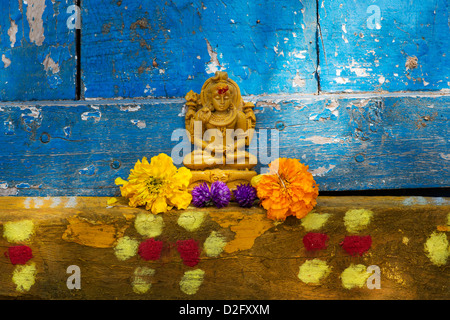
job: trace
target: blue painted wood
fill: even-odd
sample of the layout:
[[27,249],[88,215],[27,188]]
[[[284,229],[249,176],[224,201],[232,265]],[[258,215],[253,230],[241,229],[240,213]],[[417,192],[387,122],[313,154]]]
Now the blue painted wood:
[[30,0],[26,1],[2,1],[0,15],[0,101],[15,101],[57,99],[75,99],[75,80],[76,68],[75,45],[75,29],[69,29],[66,22],[73,12],[67,13],[67,9],[74,4],[73,0],[52,1],[48,0]]
[[[355,95],[299,95],[249,96],[243,100],[255,102],[257,138],[261,136],[264,129],[272,129],[279,133],[280,143],[279,156],[297,158],[309,166],[322,191],[441,187],[449,187],[450,176],[449,131],[449,95],[414,94]],[[150,99],[146,100],[48,102],[44,104],[6,103],[0,104],[0,173],[0,194],[24,196],[107,196],[118,195],[118,187],[113,184],[116,177],[126,178],[137,160],[145,156],[149,158],[161,152],[171,155],[183,137],[176,135],[172,138],[175,129],[184,129],[183,99]],[[256,169],[265,169],[261,163]]]
[[352,0],[346,1],[329,0],[320,2],[319,11],[322,38],[320,44],[320,84],[323,92],[357,92],[419,90],[429,91],[446,90],[450,89],[450,57],[448,53],[450,46],[449,1],[443,0],[376,0]]
[[289,0],[281,2],[273,0],[240,1],[236,0],[196,2],[184,0],[168,1],[141,1],[133,0],[111,1],[82,0],[82,76],[85,98],[183,97],[191,89],[199,92],[204,81],[217,70],[226,71],[239,85],[243,94],[304,93],[313,93],[317,92],[316,70],[317,66],[316,45],[316,1]]

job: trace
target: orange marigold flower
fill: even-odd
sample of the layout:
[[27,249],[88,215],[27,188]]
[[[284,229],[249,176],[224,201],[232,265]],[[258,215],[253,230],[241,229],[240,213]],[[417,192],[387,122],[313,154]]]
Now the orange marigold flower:
[[267,211],[267,217],[273,220],[285,220],[287,216],[293,215],[300,219],[304,217],[314,208],[319,191],[318,186],[314,180],[312,174],[308,171],[308,167],[301,163],[296,159],[280,158],[269,164],[269,173],[261,175],[260,181],[256,184],[257,196],[261,200],[261,204]]

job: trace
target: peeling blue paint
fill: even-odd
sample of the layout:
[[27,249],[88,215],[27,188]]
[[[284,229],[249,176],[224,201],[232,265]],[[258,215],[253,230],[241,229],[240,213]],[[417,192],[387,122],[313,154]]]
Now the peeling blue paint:
[[[83,26],[82,57],[83,81],[86,88],[85,98],[146,97],[184,97],[189,90],[199,91],[204,81],[212,75],[214,70],[225,70],[238,84],[243,94],[303,93],[316,93],[318,88],[315,74],[316,66],[316,1],[245,1],[211,2],[205,3],[182,0],[170,2],[153,2],[131,1],[118,5],[112,2],[101,2],[94,0],[85,0],[83,4]],[[116,47],[112,42],[121,44]]]
[[[261,96],[245,97],[245,101],[250,101],[258,105],[262,111],[257,114],[256,130],[278,129],[280,140],[279,156],[299,159],[310,167],[322,191],[360,190],[400,188],[445,187],[450,179],[449,161],[440,154],[448,154],[449,142],[443,129],[448,121],[450,97],[439,95],[412,96],[406,95],[345,96],[340,98],[336,96]],[[95,110],[84,102],[54,103],[40,106],[40,125],[27,132],[26,127],[16,127],[14,135],[0,134],[0,145],[5,146],[0,153],[0,169],[2,180],[13,186],[17,186],[17,196],[78,196],[117,196],[118,189],[114,182],[116,177],[126,177],[136,161],[144,156],[150,158],[162,152],[170,155],[181,139],[171,141],[174,129],[184,129],[184,118],[178,116],[183,107],[183,99],[139,100],[140,108],[133,112],[123,112],[130,102],[113,100],[97,102]],[[0,123],[11,122],[20,126],[22,114],[31,114],[32,105],[25,109],[22,105],[1,104]],[[309,121],[310,114],[329,109],[340,112],[334,121]],[[81,115],[92,113],[97,116],[101,113],[101,121],[95,122],[96,116],[83,121]],[[138,129],[136,119],[146,123],[145,128]],[[49,138],[44,144],[39,138],[47,133]],[[423,117],[437,113],[426,121]],[[265,166],[261,164],[256,167],[257,172]],[[381,108],[382,112],[374,112],[373,108]],[[419,199],[413,198],[408,200],[411,204]],[[421,119],[426,125],[416,123]]]
[[21,184],[17,184],[16,187],[16,188],[23,189],[32,187],[29,185],[31,184],[25,183],[19,183]]
[[96,167],[93,165],[89,165],[89,166],[80,170],[79,169],[79,174],[83,175],[87,175],[90,176],[95,175],[96,171]]
[[[27,16],[28,10],[34,10],[23,1],[2,1],[2,9],[0,13],[0,59],[3,55],[12,62],[5,69],[0,61],[0,101],[19,101],[65,99],[75,99],[75,78],[76,70],[75,47],[75,32],[66,27],[67,14],[63,9],[73,4],[73,0],[62,0],[57,2],[50,0],[41,0],[46,5],[42,15],[43,43],[39,45],[29,39],[32,27]],[[42,63],[48,54],[59,66],[59,70],[56,74],[52,69],[45,70]]]
[[89,111],[81,114],[81,119],[85,121],[92,120],[95,122],[96,122],[100,121],[101,117],[101,112],[99,111]]
[[[445,0],[432,0],[426,1],[412,0],[388,0],[366,1],[350,0],[346,1],[329,0],[320,2],[319,11],[322,38],[319,45],[321,67],[320,72],[321,89],[325,92],[357,92],[417,90],[434,91],[450,89],[450,56],[447,51],[450,46],[449,27],[449,3]],[[374,21],[374,11],[370,7],[377,7],[380,11],[380,20]],[[415,63],[408,64],[408,59],[416,59]]]

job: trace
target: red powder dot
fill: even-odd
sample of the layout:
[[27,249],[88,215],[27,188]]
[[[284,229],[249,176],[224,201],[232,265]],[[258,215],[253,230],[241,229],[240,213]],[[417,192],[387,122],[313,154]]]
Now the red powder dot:
[[306,250],[310,251],[315,250],[321,250],[326,248],[326,243],[329,237],[325,234],[320,233],[316,233],[310,232],[303,237],[303,243],[306,249]]
[[157,241],[152,238],[140,243],[138,250],[138,253],[142,259],[147,260],[145,261],[154,260],[158,260],[160,257],[163,245],[163,241]]
[[361,255],[370,249],[372,243],[372,239],[370,235],[366,236],[346,236],[343,242],[340,243],[340,244],[344,250],[352,256],[357,254]]
[[218,94],[223,95],[221,94],[225,94],[229,89],[228,86],[223,87],[218,89]]
[[177,249],[180,254],[182,260],[185,265],[193,267],[199,263],[199,259],[200,251],[198,247],[198,243],[194,240],[192,239],[188,239],[190,240],[181,240],[177,241]]
[[20,245],[22,246],[12,246],[8,248],[8,252],[7,254],[12,264],[14,265],[18,264],[23,265],[33,257],[31,248],[25,245]]

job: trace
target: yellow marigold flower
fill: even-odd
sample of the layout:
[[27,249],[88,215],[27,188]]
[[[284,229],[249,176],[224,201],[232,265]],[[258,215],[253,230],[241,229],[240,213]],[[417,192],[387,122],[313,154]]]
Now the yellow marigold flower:
[[116,185],[121,185],[120,189],[122,196],[129,199],[129,205],[133,207],[144,206],[154,214],[166,212],[175,207],[179,209],[186,209],[191,202],[192,197],[187,189],[192,175],[189,169],[182,167],[178,169],[173,165],[173,160],[167,155],[162,153],[152,158],[150,164],[144,156],[142,162],[138,160],[134,167],[131,171],[127,181],[119,177],[115,181]]
[[285,220],[287,216],[293,215],[300,219],[304,217],[314,208],[319,191],[318,186],[314,180],[312,174],[308,171],[308,167],[301,163],[296,159],[280,158],[269,164],[269,172],[261,176],[260,180],[256,186],[258,198],[261,200],[261,204],[267,211],[268,218],[275,220]]
[[107,202],[108,205],[112,205],[118,201],[118,199],[114,197],[112,197],[108,199]]

